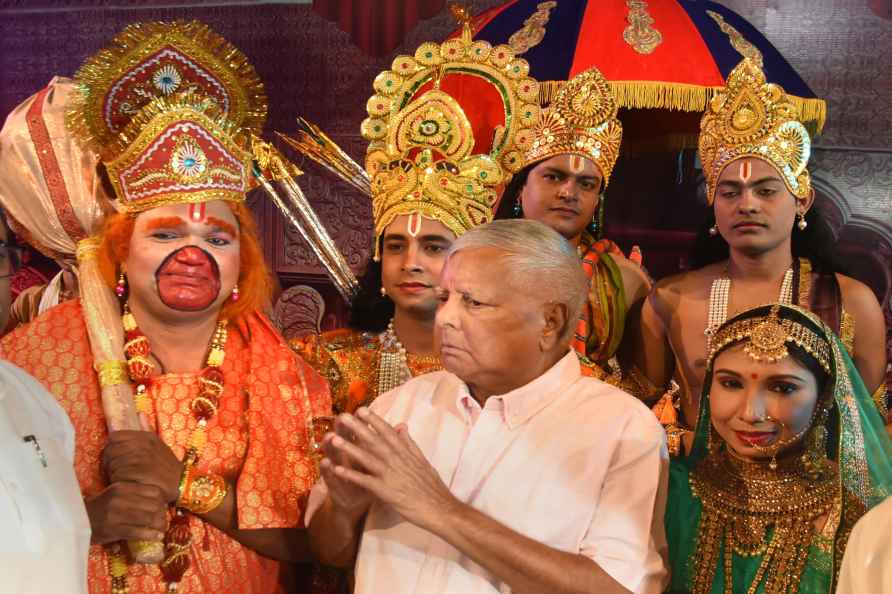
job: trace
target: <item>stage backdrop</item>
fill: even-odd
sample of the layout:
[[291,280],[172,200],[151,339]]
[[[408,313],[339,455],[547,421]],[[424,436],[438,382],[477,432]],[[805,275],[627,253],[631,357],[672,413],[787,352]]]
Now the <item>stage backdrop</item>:
[[[0,117],[57,75],[72,75],[83,60],[96,51],[128,23],[144,20],[201,19],[245,52],[266,83],[270,100],[269,130],[293,131],[297,114],[318,123],[360,161],[365,146],[358,132],[375,74],[388,67],[396,53],[411,53],[422,41],[443,39],[456,27],[446,9],[425,19],[442,0],[387,0],[415,21],[398,24],[406,33],[402,44],[387,55],[373,58],[351,41],[355,39],[367,49],[393,43],[392,27],[375,40],[373,30],[329,11],[335,3],[342,9],[356,1],[320,2],[289,2],[137,0],[0,0]],[[725,4],[749,20],[768,37],[818,95],[828,101],[829,113],[825,133],[815,143],[811,168],[820,206],[829,217],[850,273],[870,284],[883,304],[892,343],[892,70],[888,65],[892,47],[892,11],[889,0],[725,0]],[[637,243],[643,248],[646,265],[657,278],[686,267],[688,246],[706,210],[698,195],[693,156],[690,152],[622,157],[607,197],[607,233],[626,249]],[[371,226],[369,201],[307,162],[301,184],[358,274],[369,255]],[[301,283],[316,288],[324,298],[327,314],[321,324],[328,328],[344,319],[345,309],[301,238],[286,226],[270,204],[257,195],[252,202],[264,232],[266,253],[284,288]],[[286,324],[314,316],[314,302],[302,292],[290,294],[281,312]],[[498,4],[500,0],[476,0],[467,3],[475,13]]]

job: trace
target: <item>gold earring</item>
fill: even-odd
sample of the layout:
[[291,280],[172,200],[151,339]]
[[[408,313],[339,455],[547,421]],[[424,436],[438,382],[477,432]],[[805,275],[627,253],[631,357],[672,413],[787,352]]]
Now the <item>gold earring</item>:
[[380,293],[382,297],[386,296],[387,294],[386,289],[383,285],[380,289]]
[[823,409],[815,418],[811,429],[805,439],[805,451],[801,457],[801,461],[806,472],[812,480],[816,480],[821,477],[825,469],[826,463],[826,453],[828,432],[825,426],[828,414],[828,409]]
[[717,236],[719,232],[719,230],[716,223],[714,225],[710,227],[708,231],[710,236]]
[[798,221],[797,226],[800,231],[804,231],[807,228],[808,224],[805,218],[804,213],[800,212],[797,215]]

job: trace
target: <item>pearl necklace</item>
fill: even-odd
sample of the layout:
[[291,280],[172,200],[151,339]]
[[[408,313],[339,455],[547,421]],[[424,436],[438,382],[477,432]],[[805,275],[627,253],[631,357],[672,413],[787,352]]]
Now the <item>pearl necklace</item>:
[[[707,352],[711,351],[711,344],[712,338],[720,326],[726,321],[728,313],[728,304],[731,286],[731,280],[727,275],[727,268],[724,275],[714,280],[711,286],[708,309],[708,322],[704,333],[707,338]],[[777,303],[792,304],[793,280],[794,272],[792,267],[785,271]]]
[[[408,364],[408,354],[406,349],[396,336],[393,319],[391,319],[385,331],[378,337],[381,347],[378,368],[378,396],[401,385],[413,377]],[[429,357],[430,362],[439,358]]]

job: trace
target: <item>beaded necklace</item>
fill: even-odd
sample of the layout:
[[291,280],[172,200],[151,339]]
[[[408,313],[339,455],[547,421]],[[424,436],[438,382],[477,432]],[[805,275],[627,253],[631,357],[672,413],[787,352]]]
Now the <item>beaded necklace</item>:
[[[721,325],[726,321],[728,313],[728,304],[731,286],[731,279],[727,276],[727,267],[722,277],[714,279],[711,286],[708,308],[708,322],[704,333],[707,337],[707,353],[711,350],[712,337]],[[782,282],[778,299],[778,303],[785,304],[792,304],[794,268],[790,266],[785,273]]]
[[[391,319],[386,330],[379,337],[381,347],[379,356],[378,369],[378,394],[380,395],[401,385],[413,377],[413,375],[408,363],[408,355],[405,348],[396,336],[393,319]],[[439,369],[441,368],[438,356],[430,357],[416,357],[417,362]]]
[[[216,413],[224,387],[224,377],[221,368],[225,358],[225,345],[228,333],[226,320],[219,320],[211,340],[204,369],[199,378],[199,394],[192,400],[190,407],[197,423],[188,440],[183,461],[184,467],[179,493],[183,493],[183,481],[187,479],[190,470],[197,462],[207,442],[207,424]],[[122,321],[125,334],[124,348],[129,376],[136,387],[134,396],[137,412],[148,413],[151,409],[148,391],[154,366],[150,359],[151,349],[147,338],[139,328],[128,304],[124,303]],[[178,505],[164,539],[165,557],[160,566],[163,575],[168,584],[168,592],[174,592],[190,564],[188,553],[191,540],[186,510]],[[126,594],[129,590],[126,580],[126,563],[120,549],[110,552],[109,567],[112,579],[112,594]]]

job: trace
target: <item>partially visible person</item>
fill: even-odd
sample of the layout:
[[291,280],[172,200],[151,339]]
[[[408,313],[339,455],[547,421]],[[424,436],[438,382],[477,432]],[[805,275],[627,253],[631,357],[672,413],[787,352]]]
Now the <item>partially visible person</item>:
[[312,545],[323,562],[349,567],[356,557],[356,593],[467,593],[661,593],[666,579],[662,522],[668,458],[661,428],[647,408],[631,396],[602,381],[582,375],[580,361],[568,344],[589,288],[572,245],[539,221],[499,221],[469,231],[453,244],[442,276],[436,330],[445,370],[413,379],[379,398],[370,407],[338,416],[334,431],[323,440],[322,480],[313,490],[308,514]]
[[887,497],[885,501],[868,512],[857,522],[852,530],[842,561],[836,594],[858,594],[888,592],[892,587],[892,532],[889,528],[892,524],[892,497]]
[[[438,302],[435,291],[448,248],[455,239],[473,227],[492,221],[498,186],[508,180],[517,167],[520,140],[528,137],[538,112],[531,112],[523,118],[506,116],[534,97],[537,82],[530,78],[510,78],[503,73],[504,55],[472,54],[470,36],[445,41],[429,60],[418,61],[405,55],[398,58],[398,63],[412,64],[412,77],[405,77],[405,72],[385,71],[375,84],[376,94],[367,103],[369,118],[362,124],[362,135],[369,143],[365,164],[370,182],[374,233],[371,259],[366,265],[359,293],[352,302],[349,327],[292,341],[291,346],[327,379],[331,387],[334,412],[351,412],[414,377],[443,368],[434,343],[434,318]],[[436,78],[436,86],[416,84],[424,77]]]
[[78,294],[78,283],[76,262],[62,261],[60,265],[60,270],[48,283],[31,286],[21,291],[11,305],[8,326],[10,330],[29,322],[44,312],[60,303],[77,298]]
[[633,331],[635,364],[652,399],[660,398],[673,378],[680,387],[676,395],[667,394],[658,404],[658,413],[664,420],[670,439],[670,451],[681,454],[690,444],[690,433],[697,419],[707,351],[716,328],[730,316],[769,301],[798,305],[813,311],[842,339],[883,416],[887,410],[885,380],[885,325],[883,313],[872,290],[861,282],[836,272],[832,256],[833,239],[814,207],[815,195],[807,168],[812,142],[799,117],[798,108],[779,86],[767,83],[760,66],[745,59],[729,75],[726,89],[717,95],[702,118],[699,147],[714,224],[697,241],[693,261],[702,267],[660,280],[642,308],[640,322]]
[[[19,594],[42,594],[49,592],[64,594],[87,594],[87,561],[90,539],[90,526],[74,470],[75,434],[67,415],[50,393],[25,372],[6,361],[0,361],[0,591]],[[10,294],[9,279],[14,272],[22,250],[10,242],[5,222],[0,221],[0,327],[5,327],[9,310]]]
[[497,219],[522,218],[540,221],[558,232],[577,248],[582,267],[590,281],[588,301],[571,339],[572,346],[580,354],[598,365],[602,373],[622,377],[622,366],[616,358],[625,335],[626,317],[631,308],[639,306],[650,290],[651,282],[642,267],[624,256],[614,242],[601,237],[606,189],[620,150],[622,127],[617,117],[617,106],[608,83],[597,69],[593,68],[579,74],[563,85],[536,125],[531,145],[524,155],[524,168],[514,177],[501,198]]
[[[750,309],[721,324],[712,337],[695,440],[689,456],[672,460],[666,522],[673,584],[668,592],[703,594],[750,592],[802,594],[826,594],[834,591],[837,570],[854,524],[864,513],[892,493],[892,445],[874,405],[844,347],[832,330],[812,313],[795,306],[776,304]],[[868,588],[859,592],[882,592]]]
[[27,323],[54,306],[77,297],[79,293],[78,269],[75,255],[77,242],[96,232],[103,217],[112,210],[111,201],[98,175],[99,156],[94,150],[80,145],[66,127],[66,114],[74,96],[76,84],[70,78],[54,77],[47,86],[12,110],[0,131],[0,205],[5,211],[13,231],[34,249],[58,264],[61,269],[49,282],[31,286],[20,292],[10,308],[8,326],[10,330]]

